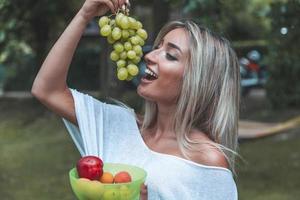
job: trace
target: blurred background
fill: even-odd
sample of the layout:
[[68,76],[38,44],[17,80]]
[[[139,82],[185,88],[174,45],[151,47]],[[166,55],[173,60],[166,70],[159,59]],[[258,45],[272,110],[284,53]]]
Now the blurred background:
[[[144,51],[149,50],[160,28],[168,21],[173,19],[188,18],[198,22],[229,39],[237,53],[240,60],[241,82],[241,116],[239,132],[240,147],[239,152],[243,159],[237,159],[237,175],[236,180],[240,200],[294,200],[300,197],[300,83],[300,41],[300,0],[132,0],[130,15],[141,21],[149,35]],[[26,200],[75,199],[68,181],[68,170],[73,167],[80,156],[59,117],[50,112],[30,95],[31,86],[44,58],[51,47],[83,3],[83,0],[70,0],[66,1],[54,0],[0,0],[0,200]],[[91,94],[97,98],[113,97],[122,101],[141,112],[143,103],[136,93],[138,79],[124,83],[116,79],[116,66],[108,59],[111,48],[103,38],[99,36],[99,29],[95,18],[86,29],[75,55],[70,71],[68,82],[69,86]],[[139,66],[143,68],[143,61]]]

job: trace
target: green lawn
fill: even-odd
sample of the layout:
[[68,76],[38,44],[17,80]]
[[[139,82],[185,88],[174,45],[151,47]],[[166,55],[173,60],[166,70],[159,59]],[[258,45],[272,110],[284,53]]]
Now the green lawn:
[[[63,200],[75,199],[70,187],[68,177],[68,170],[72,168],[80,156],[72,142],[63,125],[61,119],[47,111],[44,107],[34,100],[18,100],[2,99],[0,102],[0,199],[3,200],[52,200],[56,199]],[[239,193],[239,199],[246,200],[294,200],[300,197],[299,185],[300,187],[300,154],[299,150],[300,144],[300,129],[296,129],[276,136],[253,141],[243,141],[240,146],[240,153],[247,162],[238,162],[238,176],[237,181]],[[249,116],[253,118],[269,119],[268,115],[273,117],[277,112],[264,112],[260,111]],[[278,111],[277,115],[281,115]]]
[[0,161],[0,200],[34,200],[75,199],[70,188],[68,180],[68,171],[74,164],[79,157],[79,155],[63,126],[62,121],[57,117],[48,112],[40,105],[35,101],[25,101],[0,101]]

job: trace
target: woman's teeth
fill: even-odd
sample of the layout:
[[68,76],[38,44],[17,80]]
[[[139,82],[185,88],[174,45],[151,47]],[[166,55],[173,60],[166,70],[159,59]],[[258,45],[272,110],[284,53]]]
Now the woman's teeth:
[[145,73],[154,77],[154,78],[158,78],[158,77],[155,73],[150,70],[151,69],[146,68],[145,71]]

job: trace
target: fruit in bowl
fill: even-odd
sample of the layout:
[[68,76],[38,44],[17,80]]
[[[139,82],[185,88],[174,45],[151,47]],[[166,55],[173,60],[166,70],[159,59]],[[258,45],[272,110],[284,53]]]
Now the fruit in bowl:
[[99,180],[103,173],[103,162],[99,157],[93,156],[86,156],[84,157],[83,157],[78,161],[76,166],[78,174],[80,178],[86,178],[92,180]]
[[144,183],[147,174],[145,170],[136,166],[118,163],[104,163],[103,168],[102,167],[103,172],[102,176],[97,180],[80,177],[77,168],[70,169],[69,175],[71,186],[76,196],[80,200],[138,200],[140,195],[140,187],[142,183]]
[[117,173],[114,178],[114,183],[124,183],[131,182],[131,177],[129,173],[125,171],[123,171],[118,173]]

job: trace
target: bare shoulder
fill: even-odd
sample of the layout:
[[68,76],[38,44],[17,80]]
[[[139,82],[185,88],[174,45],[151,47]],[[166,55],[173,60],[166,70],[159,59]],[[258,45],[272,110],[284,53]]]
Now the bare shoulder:
[[229,166],[227,160],[225,156],[222,151],[217,148],[217,147],[213,145],[215,143],[211,139],[202,132],[198,131],[193,131],[190,135],[190,139],[192,139],[201,142],[201,144],[197,144],[197,147],[198,151],[195,151],[191,153],[191,160],[199,164],[203,164],[204,165],[220,167],[227,168],[228,170]]

